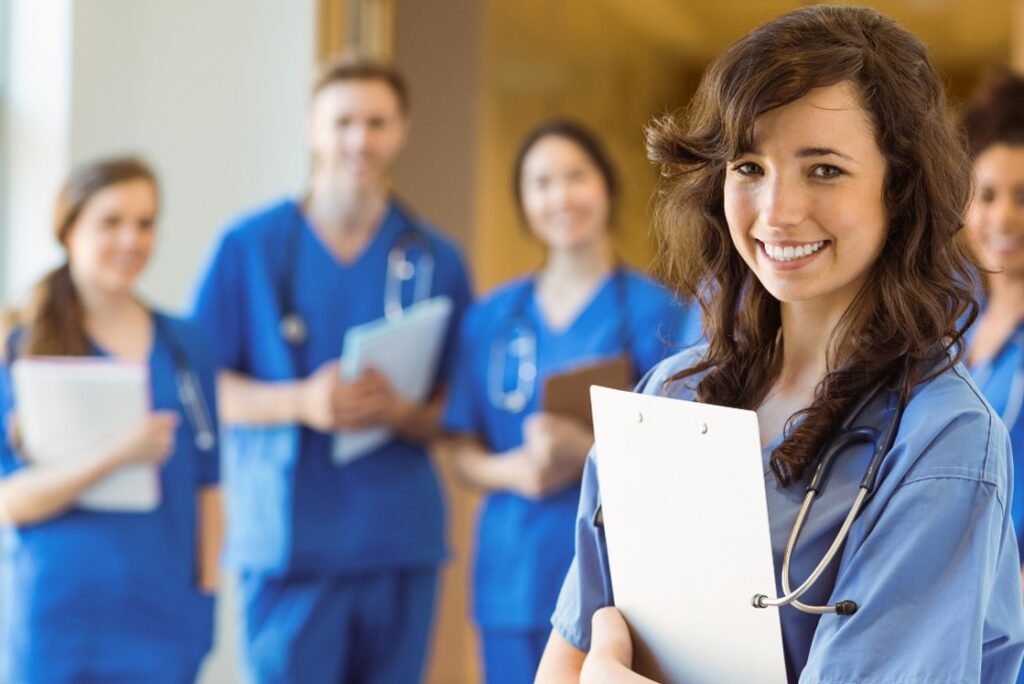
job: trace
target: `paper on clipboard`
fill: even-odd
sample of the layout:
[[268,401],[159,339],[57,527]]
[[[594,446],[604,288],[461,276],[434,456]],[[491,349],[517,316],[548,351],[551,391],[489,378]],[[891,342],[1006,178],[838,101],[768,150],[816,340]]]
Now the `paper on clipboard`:
[[787,684],[778,609],[754,609],[753,595],[776,587],[757,419],[754,412],[595,387],[591,391],[595,428],[597,466],[612,585],[616,604],[633,630],[637,670],[664,683],[708,684],[724,682]]
[[[406,309],[402,317],[394,320],[382,319],[350,328],[344,339],[341,363],[342,380],[349,381],[356,379],[367,369],[374,368],[385,376],[397,394],[407,400],[421,402],[427,399],[435,379],[444,341],[453,309],[452,299],[445,296],[438,296],[415,304]],[[334,443],[334,461],[340,464],[347,463],[367,454],[386,443],[392,435],[385,427],[375,429],[336,432]]]
[[[57,464],[116,448],[149,412],[151,405],[148,368],[144,364],[97,358],[26,357],[14,361],[11,371],[20,427],[25,452],[34,463]],[[85,492],[76,502],[79,507],[93,510],[135,512],[151,511],[160,503],[159,476],[156,467],[144,463],[122,466]]]

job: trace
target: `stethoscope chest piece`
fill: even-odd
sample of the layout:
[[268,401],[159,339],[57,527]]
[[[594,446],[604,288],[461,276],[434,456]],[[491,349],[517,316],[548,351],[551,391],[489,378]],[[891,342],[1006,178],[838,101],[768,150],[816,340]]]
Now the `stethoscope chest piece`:
[[213,449],[216,443],[216,439],[211,432],[205,430],[197,433],[195,437],[196,446],[201,451],[208,451]]
[[280,332],[285,341],[292,345],[299,345],[306,341],[308,333],[306,325],[302,317],[298,314],[294,312],[289,312],[284,315],[280,321]]

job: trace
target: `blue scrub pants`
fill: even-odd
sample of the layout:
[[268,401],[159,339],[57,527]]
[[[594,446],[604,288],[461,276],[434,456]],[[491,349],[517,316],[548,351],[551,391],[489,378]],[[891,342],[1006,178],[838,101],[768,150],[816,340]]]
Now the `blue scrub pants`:
[[550,626],[539,629],[531,630],[507,630],[485,629],[481,631],[485,676],[486,684],[531,684],[534,680],[542,655],[551,631]]
[[257,684],[413,684],[421,680],[436,594],[437,567],[430,566],[353,576],[302,574],[275,578],[243,572],[239,584],[242,607],[242,648],[251,682]]

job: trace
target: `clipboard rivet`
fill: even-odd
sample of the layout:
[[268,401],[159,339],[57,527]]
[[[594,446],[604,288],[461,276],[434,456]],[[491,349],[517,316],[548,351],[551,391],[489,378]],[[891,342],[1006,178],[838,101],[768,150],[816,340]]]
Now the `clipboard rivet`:
[[708,432],[708,426],[706,422],[701,422],[700,425],[700,433],[703,434],[707,434]]
[[644,419],[643,413],[638,411],[636,414],[635,418],[635,422],[638,423],[642,423]]

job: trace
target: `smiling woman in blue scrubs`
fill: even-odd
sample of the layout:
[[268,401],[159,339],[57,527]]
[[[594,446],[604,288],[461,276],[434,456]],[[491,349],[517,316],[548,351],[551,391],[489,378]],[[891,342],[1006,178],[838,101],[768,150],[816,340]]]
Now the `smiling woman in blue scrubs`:
[[594,437],[589,427],[571,418],[543,412],[541,387],[547,377],[585,364],[625,355],[637,378],[670,353],[670,343],[700,334],[691,327],[699,317],[680,306],[664,288],[616,262],[609,237],[618,199],[618,183],[610,160],[593,134],[572,122],[552,121],[537,127],[523,142],[513,173],[514,188],[523,219],[547,250],[545,265],[538,273],[504,286],[470,309],[461,332],[459,362],[444,419],[446,430],[456,434],[453,453],[461,478],[488,493],[479,521],[474,580],[473,613],[481,632],[486,678],[490,684],[532,681],[548,634],[548,619],[572,556],[573,527],[583,463]]
[[1024,539],[1024,414],[1021,409],[1024,402],[1024,78],[1006,70],[992,72],[964,108],[961,118],[974,162],[975,190],[966,218],[967,233],[974,253],[987,272],[983,273],[984,301],[982,312],[972,328],[967,349],[967,360],[972,373],[987,399],[1009,427],[1015,462],[1015,495],[1011,509],[1019,546]]
[[[241,641],[252,682],[402,684],[420,681],[433,613],[438,566],[445,556],[443,497],[425,445],[438,433],[441,396],[452,365],[456,326],[471,297],[467,275],[457,247],[395,200],[390,187],[392,168],[406,141],[410,121],[405,81],[390,67],[372,62],[343,60],[325,65],[313,93],[308,134],[314,169],[306,197],[283,199],[242,217],[221,236],[199,289],[194,316],[210,334],[223,371],[219,378],[225,422],[225,478],[230,525],[226,553],[228,566],[239,572],[242,604]],[[451,298],[454,312],[430,400],[421,403],[405,400],[394,392],[382,373],[370,370],[357,379],[342,382],[338,361],[349,328],[384,318],[392,290],[407,308],[421,294]],[[393,437],[356,461],[335,463],[332,445],[336,430],[388,428]]]
[[[664,187],[658,203],[658,229],[671,282],[706,299],[708,344],[666,360],[639,386],[643,392],[755,410],[760,430],[775,573],[819,454],[856,402],[880,386],[857,422],[881,429],[906,405],[893,445],[881,462],[876,488],[859,514],[837,559],[802,600],[815,606],[850,599],[860,606],[853,614],[806,614],[791,606],[779,609],[788,680],[802,683],[1013,682],[1024,654],[1024,621],[1017,553],[1009,509],[1013,489],[1009,434],[956,358],[963,332],[959,320],[974,313],[969,284],[973,267],[956,236],[970,195],[970,164],[948,121],[942,85],[921,42],[893,22],[870,9],[819,5],[785,15],[742,38],[709,68],[687,113],[660,119],[648,131],[650,157],[661,165]],[[644,682],[630,670],[632,646],[623,616],[616,610],[603,530],[594,523],[601,485],[594,467],[599,451],[588,459],[576,530],[576,556],[561,592],[537,682]],[[853,502],[874,448],[863,444],[843,449],[807,520],[794,551],[792,574],[801,583],[822,558]],[[714,520],[682,520],[666,525],[714,525]]]
[[[67,253],[67,261],[38,284],[7,340],[1,398],[5,433],[0,448],[0,510],[11,528],[9,561],[12,580],[5,618],[10,681],[36,684],[130,682],[185,684],[194,680],[212,639],[212,595],[216,587],[222,520],[218,487],[218,452],[210,443],[197,447],[197,429],[216,426],[216,416],[207,412],[207,425],[194,425],[179,397],[180,372],[185,371],[198,381],[208,411],[214,411],[214,366],[192,326],[147,308],[134,296],[135,283],[148,262],[154,243],[158,201],[156,179],[146,164],[126,157],[87,164],[73,171],[58,200],[54,232]],[[7,369],[14,356],[107,356],[149,364],[153,411],[118,448],[108,452],[84,453],[73,463],[38,466],[20,448],[15,407]],[[161,499],[156,509],[145,513],[105,512],[77,508],[74,502],[88,488],[127,464],[146,463],[159,467]]]

